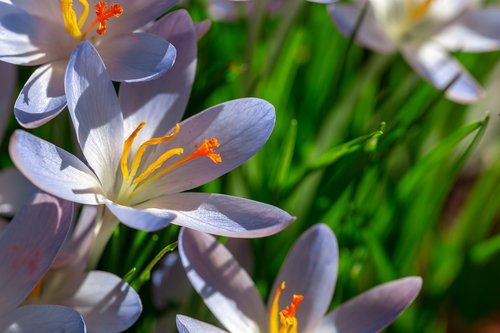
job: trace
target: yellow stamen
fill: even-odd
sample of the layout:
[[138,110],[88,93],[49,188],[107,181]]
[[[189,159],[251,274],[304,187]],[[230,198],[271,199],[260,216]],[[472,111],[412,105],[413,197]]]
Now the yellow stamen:
[[84,36],[88,34],[97,23],[98,27],[96,31],[99,35],[104,35],[107,29],[106,22],[109,19],[113,17],[117,18],[120,17],[124,10],[123,9],[120,4],[116,3],[111,4],[111,6],[107,9],[108,5],[107,2],[99,1],[95,6],[96,19],[91,23],[83,34]]
[[[139,148],[133,160],[131,170],[131,177],[134,177],[140,165],[141,160],[144,153],[147,147],[153,145],[157,145],[164,142],[168,141],[172,138],[177,135],[180,130],[180,125],[176,124],[175,128],[172,133],[166,136],[158,138],[153,138],[143,143]],[[180,153],[181,154],[183,153],[183,149]],[[179,155],[178,153],[173,155]]]
[[[281,294],[285,288],[285,282],[282,282],[276,293],[272,303],[270,314],[270,321],[269,319],[270,327],[270,333],[297,333],[298,329],[298,322],[295,316],[298,308],[303,299],[303,295],[293,295],[293,299],[290,305],[283,310],[279,311],[279,301]],[[281,324],[281,327],[278,325]]]
[[49,272],[46,272],[33,289],[28,296],[28,298],[36,298],[40,296],[41,294],[42,284],[44,281],[48,273]]
[[129,181],[128,159],[129,154],[134,141],[137,136],[142,128],[147,124],[143,120],[138,126],[126,140],[125,139],[123,151],[121,159],[121,165],[120,163],[122,174],[123,176],[125,181]]
[[77,21],[76,13],[73,8],[73,0],[61,0],[61,11],[64,21],[66,31],[72,36],[76,38],[81,38],[82,36],[81,29],[87,18],[89,10],[89,5],[87,0],[78,0],[84,6],[84,11],[81,16],[79,20]]
[[415,0],[406,0],[406,4],[408,9],[409,9],[410,18],[414,21],[418,21],[424,17],[426,15],[430,8],[433,0],[423,0],[419,3],[415,5]]
[[133,143],[139,133],[146,124],[145,122],[141,122],[137,127],[124,142],[120,165],[124,181],[136,185],[142,182],[145,182],[134,189],[132,193],[136,193],[156,179],[171,170],[196,158],[203,156],[207,156],[215,163],[222,163],[222,158],[214,149],[220,146],[216,138],[212,138],[208,140],[204,140],[200,146],[191,154],[172,164],[163,170],[151,176],[154,172],[163,166],[163,164],[173,156],[181,155],[185,152],[183,148],[174,148],[165,152],[146,168],[139,176],[135,177],[142,161],[143,156],[148,146],[154,146],[168,141],[177,135],[180,131],[180,126],[178,123],[171,133],[165,136],[148,140],[140,145],[132,161],[131,168],[128,168],[128,160]]
[[[214,149],[220,146],[216,138],[212,138],[208,140],[206,138],[195,152],[172,164],[163,170],[159,172],[135,189],[134,193],[139,191],[143,188],[148,185],[152,182],[166,173],[178,167],[179,166],[199,157],[206,156],[210,158],[214,163],[218,164],[222,162],[221,156]],[[148,174],[146,177],[150,175]],[[136,183],[136,181],[133,182]]]

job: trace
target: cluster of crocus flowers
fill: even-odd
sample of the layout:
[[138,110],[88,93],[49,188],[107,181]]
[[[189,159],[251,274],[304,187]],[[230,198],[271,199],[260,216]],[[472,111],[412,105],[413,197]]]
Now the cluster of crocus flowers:
[[[179,239],[179,248],[181,260],[192,285],[215,316],[229,332],[268,332],[273,333],[318,332],[377,332],[389,325],[415,298],[420,290],[422,282],[419,277],[409,277],[387,283],[371,289],[327,314],[335,286],[338,267],[338,247],[334,234],[326,225],[317,224],[305,232],[297,241],[289,253],[273,286],[267,309],[264,304],[250,277],[234,258],[230,252],[212,236],[192,230],[182,229]],[[177,315],[177,325],[181,333],[209,332],[225,332],[219,328],[183,315]]]
[[450,53],[458,51],[471,52],[482,52],[500,49],[500,13],[496,7],[478,7],[478,1],[470,0],[356,0],[351,4],[333,4],[328,8],[336,25],[343,34],[350,36],[356,32],[355,41],[376,52],[389,53],[399,51],[414,70],[438,89],[448,88],[445,93],[448,98],[459,103],[471,103],[477,101],[483,94],[481,87]]
[[151,0],[142,1],[124,0],[110,4],[103,1],[88,0],[73,1],[69,0],[55,1],[8,1],[0,2],[0,60],[19,65],[40,66],[29,78],[16,101],[14,110],[17,120],[25,127],[37,127],[52,119],[63,110],[67,103],[64,88],[64,79],[66,67],[74,49],[83,41],[89,41],[96,47],[106,63],[107,70],[112,80],[130,82],[150,80],[160,76],[172,66],[176,55],[175,48],[166,40],[156,35],[138,30],[151,22],[172,6],[175,1]]

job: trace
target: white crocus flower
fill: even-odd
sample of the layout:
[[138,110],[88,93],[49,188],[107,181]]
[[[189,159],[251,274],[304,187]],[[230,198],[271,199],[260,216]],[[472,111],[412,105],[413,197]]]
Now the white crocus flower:
[[[10,145],[11,157],[22,173],[37,186],[62,198],[88,205],[104,205],[122,222],[134,228],[149,231],[158,230],[172,223],[220,235],[235,237],[260,237],[280,231],[294,220],[290,215],[279,208],[249,200],[218,194],[181,192],[195,188],[234,169],[256,153],[269,137],[275,122],[274,108],[271,104],[256,98],[241,99],[220,104],[177,124],[190,91],[189,77],[193,66],[189,63],[178,69],[181,74],[165,81],[150,81],[138,86],[126,86],[120,90],[120,102],[102,61],[92,44],[81,43],[66,71],[66,89],[69,109],[79,143],[88,165],[73,155],[20,129],[13,135]],[[190,24],[186,32],[196,44],[195,26],[180,13],[174,21],[179,29],[184,21]],[[159,90],[169,93],[152,93]]]
[[[386,283],[372,289],[349,301],[327,314],[336,283],[338,264],[338,246],[333,232],[325,224],[317,224],[309,229],[298,239],[285,260],[272,289],[271,295],[266,306],[249,275],[238,263],[230,252],[212,236],[194,230],[182,229],[179,239],[179,253],[190,282],[214,315],[230,333],[294,333],[300,332],[315,333],[344,333],[377,332],[383,329],[399,316],[414,300],[421,288],[422,280],[418,277],[409,277]],[[212,332],[216,333],[227,332],[219,328],[186,316],[177,315],[177,327],[181,333]]]
[[106,1],[90,0],[73,1],[69,0],[0,0],[0,60],[18,65],[39,66],[34,72],[24,86],[15,104],[14,113],[22,126],[32,128],[44,124],[62,111],[66,105],[66,98],[64,90],[64,78],[67,64],[77,46],[84,41],[92,42],[104,59],[111,79],[115,81],[134,82],[153,79],[161,75],[171,67],[175,59],[175,48],[167,41],[157,36],[140,30],[168,10],[176,1],[172,0],[120,0],[108,5]]
[[460,103],[472,103],[479,99],[484,92],[474,79],[449,53],[457,51],[472,52],[482,52],[500,49],[500,8],[492,6],[481,8],[476,0],[354,0],[352,4],[334,4],[329,7],[330,14],[340,31],[348,37],[352,34],[366,7],[366,14],[359,26],[355,41],[376,52],[389,53],[399,50],[410,65],[421,76],[440,90],[449,87],[446,91],[447,98]]

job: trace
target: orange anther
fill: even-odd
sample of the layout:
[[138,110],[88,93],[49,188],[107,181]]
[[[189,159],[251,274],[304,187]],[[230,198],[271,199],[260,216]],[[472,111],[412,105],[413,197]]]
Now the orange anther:
[[93,24],[99,23],[98,27],[96,31],[99,35],[103,35],[106,31],[107,27],[106,26],[106,21],[112,17],[116,17],[117,18],[123,13],[123,9],[120,4],[114,3],[107,9],[108,4],[104,1],[99,1],[95,6],[96,18]]

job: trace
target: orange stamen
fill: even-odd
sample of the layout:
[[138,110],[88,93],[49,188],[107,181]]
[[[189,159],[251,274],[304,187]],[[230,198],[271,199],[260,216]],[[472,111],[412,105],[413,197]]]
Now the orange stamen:
[[94,26],[98,24],[96,31],[99,35],[105,34],[107,29],[106,22],[109,19],[113,17],[117,18],[120,17],[124,10],[122,6],[117,3],[113,3],[107,10],[108,4],[104,1],[99,1],[95,6],[96,19],[90,24],[83,35],[87,35]]
[[417,4],[414,3],[415,0],[406,0],[407,4],[407,6],[409,9],[410,16],[412,20],[417,21],[423,18],[429,10],[432,4],[432,0],[423,0],[421,3]]
[[[298,322],[295,316],[298,308],[304,297],[301,295],[293,295],[293,299],[290,305],[285,308],[285,309],[278,312],[279,306],[279,300],[282,293],[285,288],[285,282],[282,282],[280,286],[277,290],[271,306],[270,317],[269,324],[270,322],[270,333],[296,333],[298,329]],[[278,316],[279,318],[279,324],[278,321]]]

